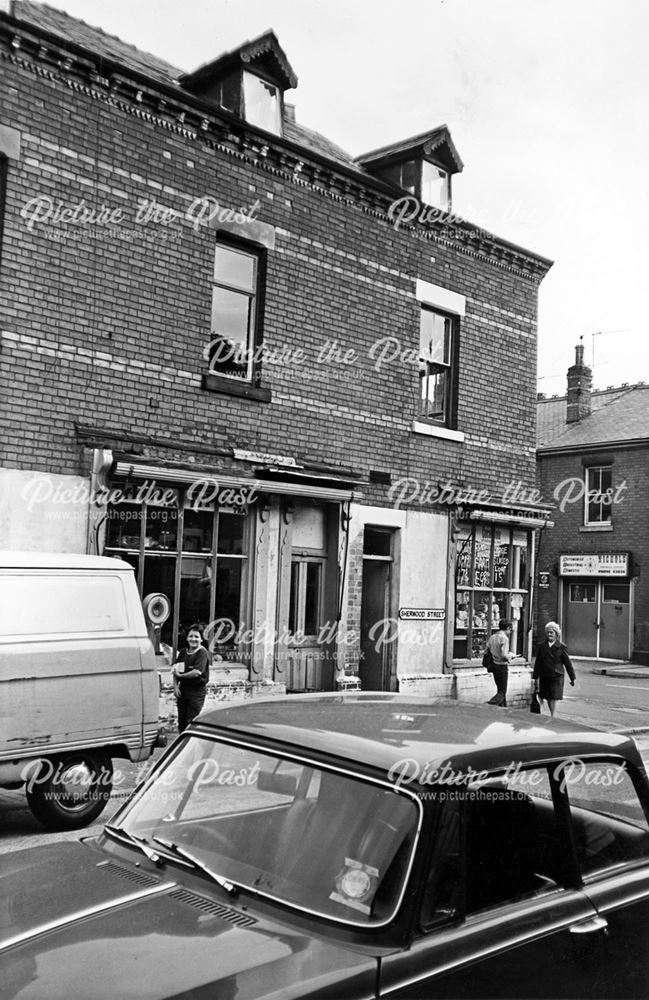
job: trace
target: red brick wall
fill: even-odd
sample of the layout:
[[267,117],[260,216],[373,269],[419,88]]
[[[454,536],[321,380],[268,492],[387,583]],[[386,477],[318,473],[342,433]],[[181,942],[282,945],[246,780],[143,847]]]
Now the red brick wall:
[[626,482],[626,488],[619,491],[619,502],[612,506],[612,532],[581,532],[584,522],[583,501],[563,504],[564,510],[560,509],[563,492],[560,484],[573,477],[583,480],[584,469],[580,455],[542,456],[539,460],[539,487],[545,499],[558,505],[553,513],[554,527],[543,532],[538,569],[551,571],[549,590],[538,590],[537,635],[547,619],[558,620],[558,575],[559,556],[564,553],[630,552],[635,584],[635,624],[633,642],[635,655],[639,657],[649,653],[649,583],[646,566],[649,549],[649,521],[647,517],[647,498],[649,494],[649,448],[644,448],[607,450],[604,465],[613,457],[613,491]]
[[[433,482],[450,478],[499,494],[511,479],[534,483],[534,454],[537,286],[533,281],[461,249],[394,227],[383,218],[245,159],[146,122],[55,79],[50,81],[6,60],[0,63],[4,93],[2,122],[22,132],[21,159],[9,162],[0,306],[5,334],[0,364],[4,402],[0,458],[5,466],[75,473],[81,469],[81,450],[74,433],[75,421],[224,448],[235,446],[357,468],[366,476],[374,468]],[[199,386],[206,365],[201,356],[209,331],[214,230],[132,225],[139,199],[149,198],[183,212],[192,199],[206,195],[233,209],[260,201],[259,220],[277,227],[275,251],[269,251],[263,331],[266,347],[303,348],[310,363],[295,368],[264,366],[263,382],[272,389],[272,402],[264,403],[207,392]],[[376,373],[368,353],[376,339],[393,335],[407,351],[418,348],[419,306],[414,297],[414,279],[418,277],[467,296],[467,313],[460,331],[458,426],[467,436],[464,445],[412,434],[418,386],[416,365],[395,362]],[[37,225],[31,233],[19,212],[29,199],[44,194],[70,208],[83,199],[90,206],[124,210],[122,228],[143,230],[132,242],[103,233],[103,238],[92,238],[97,226],[68,226],[68,239],[52,238],[65,227]],[[353,366],[317,365],[315,357],[328,338],[359,355]],[[366,501],[385,504],[388,487],[363,484]],[[159,455],[187,458],[188,447],[176,452],[158,449]]]

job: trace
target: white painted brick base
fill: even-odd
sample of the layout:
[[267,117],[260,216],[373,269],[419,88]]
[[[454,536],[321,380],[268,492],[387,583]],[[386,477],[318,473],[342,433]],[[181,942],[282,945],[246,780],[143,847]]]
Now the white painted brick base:
[[[425,696],[434,699],[451,699],[470,704],[485,704],[497,691],[492,675],[482,668],[457,668],[453,674],[444,674],[408,675],[399,677],[399,693]],[[507,699],[508,707],[525,708],[529,706],[533,688],[530,667],[523,665],[509,667]]]
[[[236,680],[229,683],[208,683],[204,711],[223,706],[224,703],[247,701],[256,698],[261,698],[285,695],[285,685],[271,682],[253,682]],[[174,734],[177,730],[177,707],[172,685],[168,683],[163,683],[160,692],[159,710],[161,723],[165,725],[168,734]]]

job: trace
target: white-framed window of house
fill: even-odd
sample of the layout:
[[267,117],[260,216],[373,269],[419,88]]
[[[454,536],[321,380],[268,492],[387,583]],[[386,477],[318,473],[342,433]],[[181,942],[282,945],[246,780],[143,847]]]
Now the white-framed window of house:
[[449,172],[425,159],[422,163],[421,192],[420,196],[422,203],[440,208],[446,211],[450,206],[450,177]]
[[585,500],[584,521],[585,525],[607,525],[612,523],[612,502],[613,490],[612,481],[613,471],[610,465],[594,466],[585,468]]
[[458,362],[459,352],[460,322],[465,313],[465,296],[425,281],[418,279],[416,283],[416,298],[420,305],[418,357],[418,386],[416,412],[413,430],[418,433],[426,433],[463,439],[456,431],[457,417]]
[[400,163],[386,169],[385,176],[396,183],[404,190],[416,196],[423,204],[448,211],[451,203],[450,173],[439,166],[427,160],[418,158]]
[[244,116],[247,121],[256,126],[277,135],[281,135],[281,116],[280,93],[277,86],[248,71],[243,71],[243,92]]
[[454,334],[455,322],[453,318],[427,306],[423,305],[421,309],[419,353],[420,403],[418,418],[448,426],[452,423],[454,398]]
[[261,274],[263,262],[261,252],[248,247],[219,240],[215,246],[212,292],[211,333],[206,352],[210,373],[229,379],[248,382],[258,381],[260,365],[256,349],[256,334],[261,308]]

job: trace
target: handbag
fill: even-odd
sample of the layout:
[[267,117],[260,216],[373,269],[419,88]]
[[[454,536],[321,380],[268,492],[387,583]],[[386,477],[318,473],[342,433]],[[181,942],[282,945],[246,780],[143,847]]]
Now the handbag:
[[493,672],[494,663],[492,654],[490,649],[488,647],[484,653],[482,659],[482,666],[489,672]]
[[541,714],[541,707],[538,695],[535,690],[532,695],[530,706],[530,712],[534,714]]

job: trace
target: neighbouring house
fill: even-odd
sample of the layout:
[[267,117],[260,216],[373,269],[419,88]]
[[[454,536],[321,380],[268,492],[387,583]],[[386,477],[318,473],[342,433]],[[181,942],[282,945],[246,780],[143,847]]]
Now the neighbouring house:
[[591,369],[583,362],[583,344],[577,345],[575,364],[568,369],[567,396],[538,399],[538,467],[540,492],[553,505],[552,526],[542,533],[539,558],[538,633],[549,618],[562,625],[564,639],[573,655],[609,659],[631,659],[649,664],[649,580],[647,573],[649,554],[649,522],[647,518],[647,497],[649,493],[649,387],[643,383],[593,390]]
[[549,513],[535,495],[535,396],[538,286],[552,262],[452,215],[451,183],[464,166],[446,125],[355,158],[300,122],[288,94],[297,87],[297,74],[272,31],[188,73],[57,10],[24,0],[0,16],[0,165],[4,207],[0,271],[2,413],[0,547],[110,554],[131,562],[156,636],[175,650],[192,623],[204,623],[218,670],[256,690],[325,690],[357,680],[365,689],[408,690],[482,698],[492,684],[478,665],[487,638],[501,616],[512,617],[522,690],[528,683],[535,540]]

